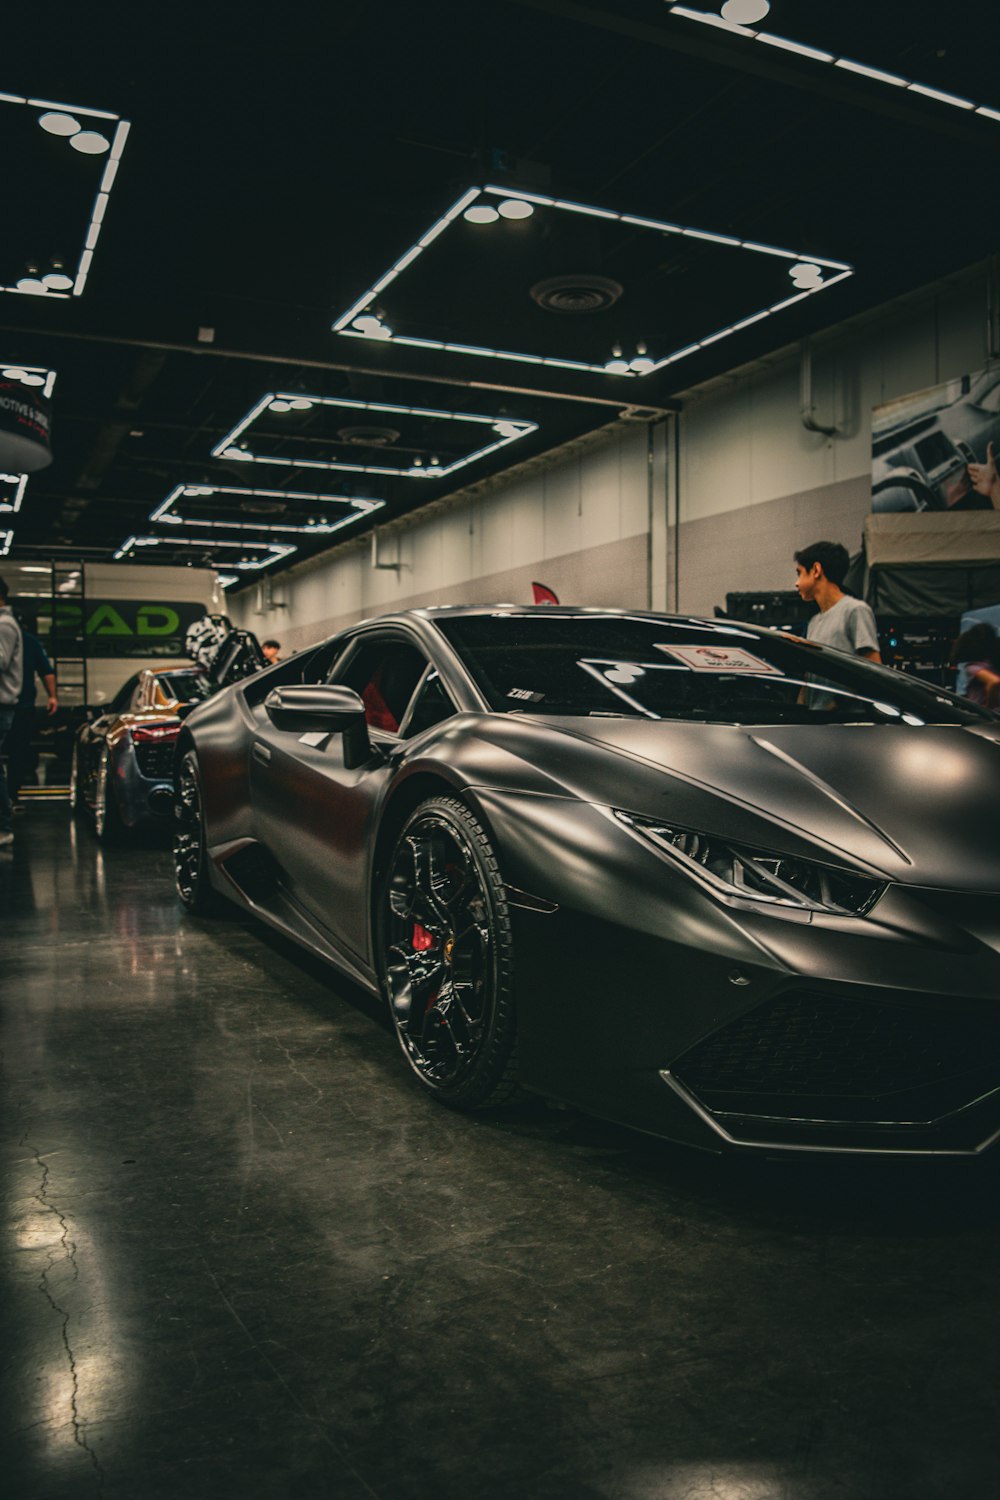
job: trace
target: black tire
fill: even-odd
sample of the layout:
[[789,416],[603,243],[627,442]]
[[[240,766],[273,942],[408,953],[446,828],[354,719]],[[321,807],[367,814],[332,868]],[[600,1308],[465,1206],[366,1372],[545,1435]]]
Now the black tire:
[[94,811],[94,827],[97,838],[103,845],[113,845],[122,841],[125,829],[110,781],[110,754],[106,746],[102,751],[97,781]]
[[189,912],[208,916],[219,908],[220,898],[210,883],[202,791],[196,754],[188,750],[181,760],[175,789],[173,849],[175,884],[179,900]]
[[409,817],[394,845],[382,890],[378,930],[378,963],[389,1011],[401,1048],[420,1082],[442,1103],[468,1111],[501,1105],[517,1093],[516,1020],[513,993],[513,936],[505,888],[490,839],[472,812],[458,799],[441,795],[422,802]]

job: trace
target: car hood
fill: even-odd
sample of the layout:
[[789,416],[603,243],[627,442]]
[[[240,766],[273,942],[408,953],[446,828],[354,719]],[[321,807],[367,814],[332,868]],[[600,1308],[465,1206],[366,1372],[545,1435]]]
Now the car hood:
[[[735,839],[760,837],[759,815],[811,847],[824,846],[904,883],[941,888],[1000,891],[1000,726],[976,728],[856,725],[748,727],[618,720],[561,720],[562,732],[606,749],[617,761],[614,804],[644,815],[700,826]],[[636,775],[644,765],[659,775]]]

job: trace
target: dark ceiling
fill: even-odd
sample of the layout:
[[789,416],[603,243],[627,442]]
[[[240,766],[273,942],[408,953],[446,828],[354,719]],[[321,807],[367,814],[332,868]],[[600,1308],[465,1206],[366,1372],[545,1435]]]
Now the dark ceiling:
[[[996,252],[1000,118],[766,42],[775,35],[1000,112],[995,6],[773,0],[759,40],[682,15],[667,1],[487,0],[418,4],[373,0],[254,12],[210,6],[159,14],[106,5],[64,28],[6,16],[0,109],[6,209],[0,285],[52,273],[75,277],[100,187],[109,190],[81,295],[0,293],[0,369],[53,370],[53,460],[0,515],[15,559],[68,551],[108,559],[131,537],[154,538],[142,560],[239,562],[277,555],[277,568],[608,424],[623,412],[660,413],[691,385]],[[93,154],[37,126],[45,107],[19,98],[108,113],[76,122],[112,145]],[[531,205],[531,216],[468,223],[463,207],[498,208],[508,198]],[[121,118],[131,122],[113,183],[107,176]],[[801,298],[791,274],[797,260],[819,265]],[[381,320],[363,329],[333,326],[350,311]],[[717,16],[722,0],[690,0],[689,10]],[[639,371],[608,373],[610,360]]]

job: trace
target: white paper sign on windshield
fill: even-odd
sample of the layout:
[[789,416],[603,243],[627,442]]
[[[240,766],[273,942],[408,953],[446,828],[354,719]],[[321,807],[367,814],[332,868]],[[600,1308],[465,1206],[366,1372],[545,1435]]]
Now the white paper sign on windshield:
[[743,649],[716,645],[690,646],[673,646],[657,643],[657,649],[681,662],[691,670],[721,674],[734,673],[784,675],[779,668]]

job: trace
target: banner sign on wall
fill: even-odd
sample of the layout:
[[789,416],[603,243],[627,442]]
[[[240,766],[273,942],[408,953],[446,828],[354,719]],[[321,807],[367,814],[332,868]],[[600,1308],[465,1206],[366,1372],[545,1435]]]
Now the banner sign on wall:
[[54,609],[48,602],[38,609],[39,635],[56,656],[84,654],[89,658],[186,658],[185,637],[190,626],[207,612],[202,604],[188,601],[151,601],[96,598],[82,603],[74,599],[57,600]]
[[0,379],[0,469],[16,475],[31,474],[48,466],[52,461],[50,437],[51,420],[49,399],[19,381]]
[[1000,456],[1000,364],[989,369],[929,388],[873,409],[872,438],[872,511],[887,512],[1000,509],[1000,485],[990,458],[993,450]]

